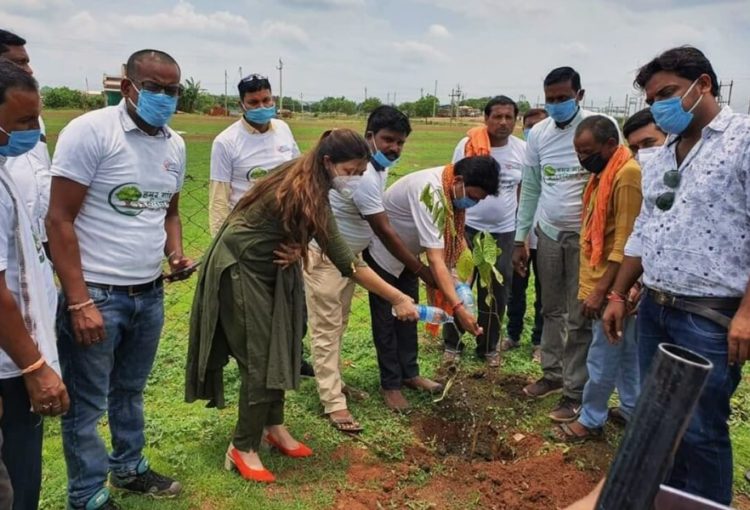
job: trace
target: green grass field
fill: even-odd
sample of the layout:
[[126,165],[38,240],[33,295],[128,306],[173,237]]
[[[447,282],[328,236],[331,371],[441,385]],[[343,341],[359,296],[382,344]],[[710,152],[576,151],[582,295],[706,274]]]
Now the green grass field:
[[[138,497],[117,497],[125,508],[140,509],[322,509],[333,508],[339,492],[347,489],[348,458],[332,454],[342,445],[354,441],[333,430],[323,418],[314,382],[306,379],[300,389],[287,395],[286,420],[293,433],[313,447],[316,454],[311,460],[293,461],[265,452],[262,459],[280,480],[271,488],[245,482],[238,476],[222,470],[223,458],[235,420],[238,378],[233,368],[227,371],[227,408],[221,411],[204,408],[201,403],[184,404],[184,368],[189,310],[193,291],[192,282],[176,283],[167,290],[167,322],[158,356],[146,394],[147,436],[146,454],[157,470],[174,476],[183,482],[184,494],[176,500],[156,501]],[[399,417],[385,410],[378,395],[378,372],[370,332],[366,296],[358,291],[349,328],[344,341],[344,376],[349,383],[370,392],[369,401],[351,404],[352,411],[366,428],[361,440],[386,464],[398,462],[415,440],[409,417]],[[185,245],[190,256],[199,256],[209,243],[207,223],[207,187],[211,141],[232,120],[179,114],[172,127],[184,132],[188,153],[188,177],[181,198]],[[422,168],[443,164],[451,157],[455,144],[467,129],[467,125],[425,124],[417,121],[401,160],[393,173],[397,176]],[[66,476],[58,421],[48,419],[46,428],[42,509],[63,509],[66,501]],[[732,425],[735,450],[737,490],[745,493],[750,487],[741,479],[745,467],[750,468],[750,394],[744,382],[735,398],[736,413]],[[323,131],[332,127],[350,127],[362,132],[363,120],[315,119],[289,121],[302,150],[309,148]],[[504,358],[502,373],[535,376],[540,372],[529,360],[528,338],[522,347]],[[66,111],[44,112],[51,148],[61,128],[80,112]],[[422,344],[420,356],[423,373],[430,375],[438,365],[440,351],[437,343],[425,340]],[[524,418],[527,428],[549,427],[545,415],[554,400],[530,407],[532,414]],[[444,505],[429,507],[417,501],[409,508],[477,508],[476,500],[455,498]],[[396,490],[423,485],[440,470],[434,470],[422,476],[406,479]],[[409,397],[419,413],[433,405],[427,398],[410,393]],[[105,418],[101,426],[102,435],[108,435]],[[481,367],[475,362],[467,362],[468,369]]]

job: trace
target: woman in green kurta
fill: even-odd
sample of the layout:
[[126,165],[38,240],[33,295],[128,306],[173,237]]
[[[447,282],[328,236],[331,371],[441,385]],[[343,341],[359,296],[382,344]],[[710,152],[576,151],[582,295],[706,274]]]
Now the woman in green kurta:
[[275,478],[263,466],[257,453],[263,438],[288,456],[299,457],[311,455],[313,451],[294,439],[283,425],[284,391],[298,388],[304,313],[303,281],[300,262],[277,260],[275,254],[285,246],[298,246],[301,261],[306,259],[307,245],[313,238],[344,276],[352,278],[369,290],[389,300],[398,318],[416,320],[417,313],[412,299],[386,283],[353,255],[338,231],[328,200],[330,187],[344,187],[346,179],[363,173],[369,158],[369,149],[364,139],[352,130],[340,129],[325,133],[316,147],[309,153],[278,168],[257,184],[241,199],[208,250],[198,282],[191,316],[186,388],[186,400],[207,399],[210,405],[224,407],[222,371],[230,356],[237,360],[241,378],[238,419],[226,459],[227,468],[236,467],[246,479],[269,482]]

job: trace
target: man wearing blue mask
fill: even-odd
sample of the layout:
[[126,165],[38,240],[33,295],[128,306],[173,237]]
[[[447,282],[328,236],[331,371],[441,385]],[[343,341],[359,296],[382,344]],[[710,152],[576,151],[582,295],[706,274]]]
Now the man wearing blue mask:
[[583,203],[582,194],[590,174],[581,166],[574,147],[574,137],[577,126],[585,118],[595,114],[581,108],[579,104],[584,96],[579,73],[569,67],[559,67],[550,72],[544,80],[545,108],[550,117],[533,127],[529,134],[517,222],[513,263],[516,272],[524,276],[528,269],[528,256],[527,237],[533,228],[538,236],[538,273],[543,281],[542,294],[542,311],[544,318],[541,346],[543,377],[523,389],[524,393],[531,398],[539,398],[562,391],[563,395],[557,406],[549,415],[553,421],[564,423],[574,421],[580,413],[583,388],[587,378],[586,359],[592,337],[590,320],[584,317],[578,297],[579,258],[580,252],[579,244]]
[[[51,164],[46,141],[45,127],[41,117],[39,119],[41,134],[40,138],[34,148],[20,156],[6,159],[6,167],[16,184],[23,197],[23,201],[28,209],[32,219],[34,227],[43,243],[47,241],[44,223],[49,200],[50,178],[49,169]],[[0,30],[0,56],[9,60],[17,65],[29,74],[33,75],[29,57],[25,47],[27,41],[17,35],[4,30]]]
[[[145,444],[143,392],[155,358],[164,319],[162,261],[165,255],[174,279],[183,279],[191,274],[192,261],[184,256],[178,204],[185,173],[185,144],[181,137],[167,125],[175,111],[180,91],[180,67],[170,55],[157,50],[140,50],[129,57],[121,87],[123,98],[120,104],[84,114],[70,122],[61,132],[53,158],[51,196],[47,223],[50,246],[61,287],[57,321],[58,343],[64,380],[71,389],[72,406],[62,421],[63,444],[68,473],[68,507],[90,510],[119,508],[110,497],[107,481],[115,489],[162,497],[175,497],[181,490],[180,483],[151,469],[142,452]],[[96,428],[106,409],[113,445],[110,453]]]
[[[328,197],[340,232],[355,255],[362,253],[376,234],[402,262],[429,285],[435,285],[431,273],[409,250],[390,224],[382,201],[390,169],[397,163],[412,128],[407,116],[392,106],[382,105],[371,112],[367,120],[365,136],[372,153],[367,169],[362,176],[338,177]],[[324,410],[334,428],[349,433],[363,430],[348,410],[347,397],[366,398],[365,393],[343,384],[340,366],[341,343],[346,329],[354,288],[352,280],[344,278],[329,259],[322,255],[318,246],[314,244],[310,248],[307,266],[304,273],[312,352],[316,382]],[[390,408],[398,407],[400,392],[384,392],[385,403]],[[435,383],[423,377],[418,377],[409,383],[429,390]],[[389,314],[387,323],[373,324],[374,335],[378,338],[384,328],[392,327],[390,321],[393,317]]]
[[42,475],[42,454],[43,430],[41,416],[56,416],[67,411],[69,404],[66,388],[61,379],[54,329],[54,318],[57,296],[50,264],[42,248],[31,216],[27,210],[23,197],[5,165],[8,159],[21,157],[38,144],[40,132],[38,119],[40,100],[36,81],[24,69],[0,57],[0,509],[37,509]]
[[602,320],[612,342],[622,337],[625,308],[622,297],[642,273],[645,289],[637,319],[641,381],[648,376],[650,365],[660,342],[674,343],[703,356],[714,365],[676,454],[667,485],[729,506],[732,499],[733,462],[729,432],[730,400],[740,380],[742,364],[750,358],[750,199],[750,117],[718,104],[719,82],[711,63],[700,50],[688,46],[669,49],[639,69],[635,83],[645,94],[656,124],[669,135],[665,146],[648,161],[643,171],[643,203],[611,293],[616,298],[610,301]]
[[[383,208],[391,226],[418,265],[412,268],[377,235],[365,254],[365,261],[385,280],[417,301],[419,297],[417,275],[428,271],[460,327],[476,337],[482,332],[475,317],[456,294],[452,272],[464,241],[463,236],[465,211],[489,196],[497,196],[499,184],[498,163],[490,156],[477,156],[463,159],[454,164],[413,172],[396,181],[383,195]],[[436,393],[442,390],[442,385],[420,377],[418,362],[418,339],[416,323],[395,324],[390,304],[371,293],[369,297],[374,340],[377,352],[382,391],[387,405],[395,411],[402,411],[410,406],[400,391],[403,387]],[[426,189],[432,192],[441,203],[450,204],[454,225],[446,224],[444,232],[436,225],[431,213],[421,199]],[[426,254],[430,266],[424,268],[417,258],[422,252]]]
[[239,103],[243,116],[219,134],[215,139],[212,146],[210,164],[209,205],[209,221],[211,234],[215,235],[236,203],[252,186],[256,180],[266,175],[268,171],[283,163],[295,158],[300,154],[297,144],[289,127],[284,121],[276,118],[276,108],[269,79],[256,73],[242,79],[238,85]]

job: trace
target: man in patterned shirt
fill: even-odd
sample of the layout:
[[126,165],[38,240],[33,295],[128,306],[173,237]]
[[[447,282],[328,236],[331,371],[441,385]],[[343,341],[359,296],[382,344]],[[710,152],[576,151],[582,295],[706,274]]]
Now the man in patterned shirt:
[[750,116],[735,113],[718,103],[719,86],[715,72],[703,53],[692,47],[678,47],[665,52],[641,68],[634,83],[643,89],[657,125],[670,135],[666,143],[643,167],[643,206],[625,250],[626,256],[610,293],[604,320],[608,336],[614,341],[621,337],[625,308],[625,294],[642,272],[646,290],[638,315],[639,358],[642,382],[646,375],[659,343],[666,342],[685,347],[712,361],[713,369],[676,454],[668,485],[728,505],[732,499],[732,453],[728,427],[730,399],[740,380],[742,363],[750,357],[750,295],[747,276],[750,266]]

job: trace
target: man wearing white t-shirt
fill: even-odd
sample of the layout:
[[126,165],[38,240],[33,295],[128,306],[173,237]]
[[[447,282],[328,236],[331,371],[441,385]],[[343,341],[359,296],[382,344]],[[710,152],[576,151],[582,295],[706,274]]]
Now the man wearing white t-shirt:
[[266,175],[268,171],[287,161],[298,157],[300,153],[296,142],[289,127],[284,121],[275,118],[276,110],[268,78],[255,74],[242,78],[238,85],[238,89],[243,117],[221,132],[215,139],[212,146],[210,165],[209,206],[209,219],[211,234],[215,235],[230,212],[239,200],[252,186],[256,180]]
[[[372,149],[371,161],[363,175],[348,177],[343,188],[331,191],[329,197],[339,229],[354,254],[360,254],[370,243],[374,235],[381,237],[405,264],[419,274],[429,285],[435,285],[431,274],[407,248],[390,225],[383,204],[383,196],[388,176],[388,169],[397,162],[411,129],[408,117],[394,107],[383,105],[372,111],[368,118],[365,136]],[[341,340],[346,329],[355,282],[342,277],[330,260],[322,256],[317,246],[312,246],[305,274],[306,296],[315,377],[321,401],[325,412],[334,427],[345,432],[360,432],[362,428],[347,408],[347,395],[364,395],[343,384],[340,367]],[[391,410],[403,406],[395,392],[384,392],[384,401]],[[437,385],[432,381],[417,375],[409,384],[429,390]]]
[[[497,196],[499,177],[496,160],[488,156],[477,156],[463,159],[455,164],[413,172],[396,181],[384,194],[383,205],[391,226],[414,257],[426,252],[429,267],[424,269],[430,272],[435,282],[435,288],[441,292],[458,325],[476,337],[482,332],[474,317],[457,295],[451,271],[458,255],[457,247],[461,238],[447,239],[447,233],[454,232],[460,236],[464,226],[462,211],[472,207],[489,196]],[[382,392],[395,392],[404,402],[402,409],[409,406],[401,394],[402,386],[415,387],[411,381],[419,375],[417,323],[402,324],[393,317],[390,304],[371,293],[369,297],[373,335],[378,357]],[[365,261],[386,281],[418,301],[417,277],[413,269],[407,267],[377,235],[365,254]],[[443,233],[435,223],[431,213],[420,198],[428,185],[436,196],[452,205],[454,225]],[[439,384],[430,388],[417,388],[439,391]],[[421,262],[418,272],[423,270]]]
[[[588,172],[581,167],[573,143],[576,128],[583,118],[596,114],[582,109],[579,104],[584,95],[579,74],[571,67],[559,67],[550,72],[544,80],[545,107],[550,117],[532,127],[527,145],[512,264],[519,274],[525,275],[528,268],[528,250],[525,243],[531,230],[535,228],[539,238],[537,258],[539,274],[543,282],[542,308],[544,319],[541,348],[543,377],[523,389],[526,395],[535,398],[562,391],[563,395],[558,405],[548,416],[555,422],[572,422],[580,415],[582,392],[587,378],[586,359],[592,337],[590,321],[583,316],[581,304],[578,300],[579,248],[582,211],[582,194],[589,177]],[[537,224],[533,224],[536,214]]]
[[[458,144],[454,152],[453,160],[454,164],[472,153],[472,137],[476,135],[478,144],[489,142],[489,147],[482,148],[498,162],[500,186],[497,197],[492,196],[466,211],[466,225],[465,236],[470,247],[476,234],[483,231],[491,233],[502,253],[495,264],[503,279],[502,283],[493,278],[491,283],[493,298],[490,306],[486,303],[488,289],[478,284],[479,323],[484,332],[477,337],[476,355],[486,361],[489,368],[499,368],[498,342],[500,337],[502,320],[507,303],[512,276],[512,256],[518,193],[522,175],[522,166],[526,143],[513,135],[518,111],[516,103],[507,96],[498,96],[491,99],[484,108],[485,126],[483,130],[473,129]],[[463,347],[459,333],[455,328],[443,328],[445,346],[444,363],[455,363]]]
[[69,404],[66,388],[61,379],[54,329],[54,316],[57,298],[51,267],[36,233],[20,192],[5,167],[8,158],[19,158],[38,144],[40,133],[38,121],[40,102],[36,81],[20,67],[0,57],[0,451],[0,509],[37,509],[42,475],[42,452],[43,428],[40,416],[55,416],[67,411]]
[[[176,280],[189,276],[193,264],[183,253],[178,202],[185,175],[185,145],[181,137],[166,125],[174,112],[180,91],[180,68],[171,56],[158,50],[140,50],[128,59],[120,104],[84,114],[70,122],[60,135],[53,161],[50,207],[47,222],[50,246],[62,288],[57,324],[63,378],[71,389],[73,403],[62,421],[63,446],[68,470],[68,506],[90,510],[117,508],[106,486],[108,472],[112,488],[163,497],[173,497],[181,491],[181,484],[152,470],[142,452],[145,445],[143,392],[154,361],[164,319],[163,306],[162,260],[165,255]],[[97,431],[97,422],[107,410],[113,450],[109,452]]]
[[[46,141],[46,134],[44,124],[40,116],[39,120],[41,133],[40,139],[31,150],[17,157],[7,158],[5,166],[15,183],[27,208],[32,219],[33,225],[43,242],[47,241],[44,225],[44,218],[46,214],[49,201],[50,173],[49,175],[50,159]],[[16,64],[29,74],[33,75],[28,54],[25,48],[26,41],[22,38],[4,30],[0,30],[0,56]]]

